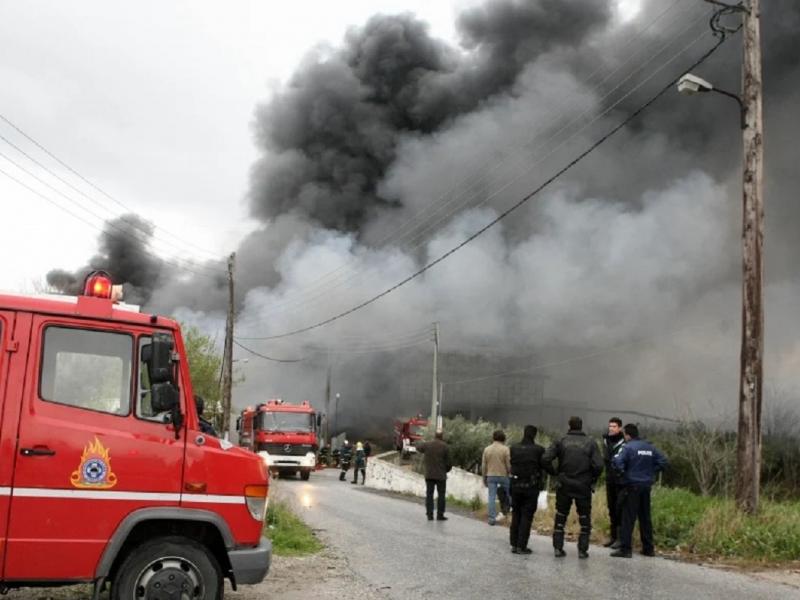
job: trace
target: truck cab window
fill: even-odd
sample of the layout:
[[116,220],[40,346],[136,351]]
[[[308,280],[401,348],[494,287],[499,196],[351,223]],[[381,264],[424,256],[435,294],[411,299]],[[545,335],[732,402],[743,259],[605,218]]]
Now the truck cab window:
[[144,336],[139,339],[139,347],[138,384],[137,403],[135,412],[136,416],[142,419],[156,421],[162,423],[166,422],[169,418],[169,413],[163,412],[157,412],[152,408],[151,397],[151,384],[146,363],[142,359],[144,350],[150,343],[152,339],[148,336]]
[[130,335],[99,331],[50,326],[45,329],[40,380],[40,397],[46,401],[117,415],[128,415],[130,407],[132,348],[133,341]]

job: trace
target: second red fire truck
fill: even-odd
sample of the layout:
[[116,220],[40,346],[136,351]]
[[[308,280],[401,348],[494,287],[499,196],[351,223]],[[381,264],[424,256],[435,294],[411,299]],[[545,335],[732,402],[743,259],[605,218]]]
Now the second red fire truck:
[[317,466],[317,455],[319,448],[318,433],[321,417],[307,401],[297,404],[286,403],[278,398],[253,407],[249,407],[242,411],[237,424],[240,446],[246,447],[262,456],[273,473],[294,475],[299,473],[303,480],[308,480],[311,473]]

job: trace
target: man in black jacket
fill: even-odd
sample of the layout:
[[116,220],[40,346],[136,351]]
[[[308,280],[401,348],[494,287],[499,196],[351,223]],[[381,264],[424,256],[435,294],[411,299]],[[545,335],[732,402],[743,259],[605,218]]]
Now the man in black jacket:
[[541,463],[545,450],[542,446],[535,443],[537,428],[528,424],[524,429],[523,439],[520,443],[512,446],[510,450],[511,456],[511,493],[513,510],[510,531],[510,542],[513,554],[531,554],[528,544],[533,520],[537,506],[538,495],[544,484],[541,469]]
[[617,549],[619,546],[619,529],[621,521],[621,505],[619,499],[622,487],[621,476],[612,466],[612,460],[623,448],[625,441],[622,429],[622,421],[617,417],[612,417],[608,424],[608,432],[604,434],[602,448],[606,474],[606,489],[607,501],[610,523],[610,540],[603,545]]
[[[570,417],[568,434],[555,442],[548,448],[542,460],[543,467],[557,477],[556,490],[556,512],[553,536],[554,553],[556,557],[562,557],[566,555],[563,549],[567,517],[574,500],[579,519],[580,529],[578,541],[578,558],[588,558],[588,550],[591,527],[591,500],[594,486],[603,469],[603,460],[595,442],[582,431],[582,420],[578,417]],[[557,467],[552,464],[555,460],[559,461]]]
[[418,452],[424,454],[424,464],[426,487],[426,510],[428,521],[433,520],[434,503],[433,498],[435,488],[437,495],[436,505],[437,513],[436,519],[440,521],[449,520],[444,514],[446,506],[446,484],[447,474],[451,469],[452,465],[450,456],[449,447],[443,438],[443,432],[436,431],[434,440],[426,442],[418,442],[415,446]]

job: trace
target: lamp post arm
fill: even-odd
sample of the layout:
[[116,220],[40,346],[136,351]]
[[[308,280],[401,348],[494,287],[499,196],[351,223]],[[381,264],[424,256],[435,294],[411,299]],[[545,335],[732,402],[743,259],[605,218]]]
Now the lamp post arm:
[[733,99],[738,103],[740,111],[740,121],[741,129],[746,129],[746,108],[742,101],[741,97],[739,95],[714,87],[711,91],[718,93]]

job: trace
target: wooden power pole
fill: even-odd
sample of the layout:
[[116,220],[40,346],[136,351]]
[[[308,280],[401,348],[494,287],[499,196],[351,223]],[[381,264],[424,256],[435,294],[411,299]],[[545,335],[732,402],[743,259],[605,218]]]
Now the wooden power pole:
[[757,512],[759,500],[761,455],[761,425],[763,374],[764,316],[762,298],[763,266],[763,240],[764,234],[762,88],[760,36],[760,0],[746,0],[743,15],[743,45],[742,100],[744,115],[743,145],[743,289],[741,359],[737,453],[736,499],[740,508],[749,513]]
[[234,317],[234,275],[235,253],[232,253],[229,257],[227,262],[228,274],[228,304],[224,346],[223,359],[222,388],[221,392],[223,411],[222,434],[225,439],[230,439],[230,426],[232,391],[232,380]]

